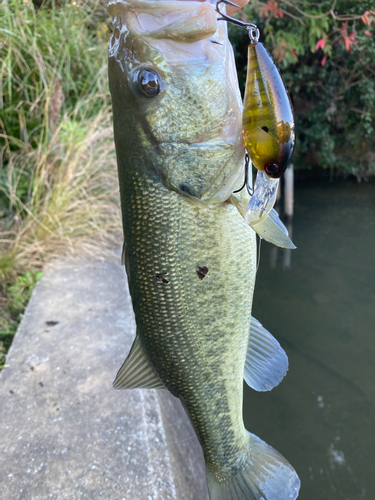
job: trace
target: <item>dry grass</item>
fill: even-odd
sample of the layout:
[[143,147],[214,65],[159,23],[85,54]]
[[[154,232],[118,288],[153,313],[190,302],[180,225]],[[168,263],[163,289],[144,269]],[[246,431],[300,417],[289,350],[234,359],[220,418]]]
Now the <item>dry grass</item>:
[[116,167],[112,133],[106,63],[107,51],[106,24],[96,18],[97,2],[89,0],[78,3],[61,2],[37,10],[30,1],[4,1],[0,17],[0,54],[2,61],[0,76],[1,91],[0,115],[0,290],[12,284],[16,276],[32,268],[39,268],[53,255],[98,247],[108,246],[120,237],[120,223]]
[[[6,230],[3,226],[0,243],[1,247],[0,260],[0,280],[9,281],[12,272],[18,274],[30,268],[40,268],[51,256],[79,251],[98,251],[97,247],[106,247],[120,240],[120,217],[115,156],[109,110],[104,108],[94,120],[75,122],[67,116],[60,123],[47,146],[17,154],[13,161],[8,164],[8,190],[9,204],[16,209],[10,225]],[[31,161],[37,174],[27,205],[17,197],[17,183],[22,177],[22,169]],[[17,166],[17,175],[13,175],[13,166]]]
[[[110,110],[106,108],[97,114],[95,118],[88,119],[83,115],[79,121],[74,120],[77,113],[68,114],[61,120],[47,145],[34,148],[24,147],[11,155],[7,168],[7,196],[12,216],[1,220],[0,230],[0,369],[4,366],[6,353],[10,346],[18,324],[40,271],[50,258],[69,254],[77,256],[88,255],[103,256],[112,254],[114,246],[120,244],[122,236],[117,173]],[[30,168],[30,163],[34,172],[33,182],[25,204],[17,194],[19,184],[24,169]]]
[[121,242],[122,236],[116,165],[112,130],[106,62],[107,55],[106,22],[96,19],[96,1],[89,0],[78,3],[58,2],[37,10],[30,1],[21,2],[4,0],[0,16],[0,203],[0,368],[28,298],[44,264],[53,257],[69,254],[79,256],[83,254],[104,255]]

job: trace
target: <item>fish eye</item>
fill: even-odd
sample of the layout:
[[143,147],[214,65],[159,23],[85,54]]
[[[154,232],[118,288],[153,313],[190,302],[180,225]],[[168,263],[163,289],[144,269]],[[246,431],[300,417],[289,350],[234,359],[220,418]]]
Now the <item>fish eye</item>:
[[161,78],[157,71],[151,68],[146,68],[139,72],[138,79],[138,83],[143,94],[144,94],[148,97],[156,97],[161,91]]
[[265,165],[265,170],[268,175],[273,176],[278,173],[280,168],[279,167],[276,163],[270,163]]

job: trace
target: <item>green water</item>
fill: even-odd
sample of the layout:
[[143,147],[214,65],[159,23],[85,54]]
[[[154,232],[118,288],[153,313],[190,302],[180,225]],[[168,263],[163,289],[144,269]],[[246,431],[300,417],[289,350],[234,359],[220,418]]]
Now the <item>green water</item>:
[[375,500],[375,206],[375,184],[359,184],[347,182],[336,184],[304,184],[296,186],[293,226],[293,240],[298,248],[291,253],[262,242],[261,258],[255,293],[253,315],[263,323],[279,341],[289,357],[289,372],[281,384],[269,393],[257,393],[246,387],[244,413],[246,427],[282,453],[296,469],[301,479],[300,500]]

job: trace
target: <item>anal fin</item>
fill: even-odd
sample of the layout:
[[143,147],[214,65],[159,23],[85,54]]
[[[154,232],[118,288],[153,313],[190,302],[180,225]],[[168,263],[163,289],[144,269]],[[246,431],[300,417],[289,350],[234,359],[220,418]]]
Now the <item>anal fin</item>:
[[288,369],[288,359],[286,354],[276,339],[262,326],[260,322],[251,316],[249,341],[244,372],[244,379],[249,386],[258,391],[266,391],[270,390],[279,384],[286,374]]
[[160,379],[145,352],[144,348],[138,335],[137,335],[126,359],[117,374],[112,386],[117,389],[145,388],[166,389],[163,383]]

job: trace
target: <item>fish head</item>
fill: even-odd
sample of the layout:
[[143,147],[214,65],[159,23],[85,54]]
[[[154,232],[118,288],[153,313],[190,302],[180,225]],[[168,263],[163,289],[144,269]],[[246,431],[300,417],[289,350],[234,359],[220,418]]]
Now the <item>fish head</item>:
[[226,200],[242,180],[244,149],[242,134],[242,106],[232,49],[228,40],[226,23],[218,22],[214,4],[210,1],[182,0],[112,0],[107,9],[114,19],[114,29],[109,48],[109,78],[112,97],[115,137],[120,179],[135,169],[159,175],[167,187],[193,199],[204,202],[220,202]]

